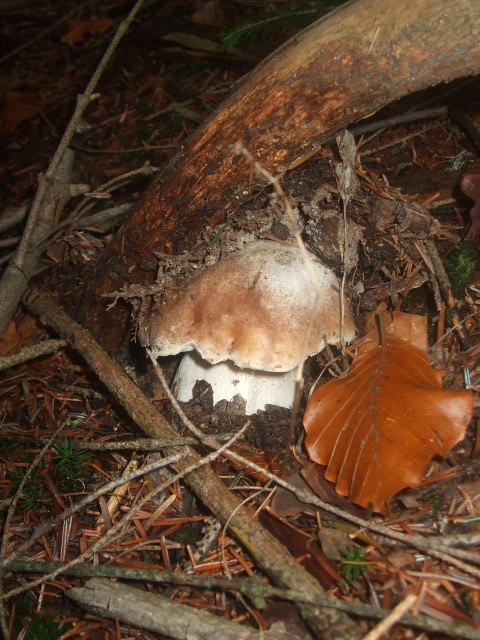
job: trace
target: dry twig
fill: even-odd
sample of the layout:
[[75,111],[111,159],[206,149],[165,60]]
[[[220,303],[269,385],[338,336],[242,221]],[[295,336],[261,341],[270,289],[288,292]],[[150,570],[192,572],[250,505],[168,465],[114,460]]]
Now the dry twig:
[[[35,195],[22,238],[0,281],[0,298],[3,302],[0,308],[0,335],[2,335],[16,307],[27,287],[31,276],[43,250],[43,244],[50,233],[59,201],[63,201],[63,206],[69,198],[67,186],[73,160],[73,153],[68,147],[74,135],[79,121],[87,107],[94,98],[94,90],[118,44],[143,4],[144,0],[138,0],[127,17],[119,26],[116,33],[93,74],[83,94],[78,96],[76,107],[53,157],[44,175],[39,177],[39,186]],[[63,163],[64,172],[58,172]]]

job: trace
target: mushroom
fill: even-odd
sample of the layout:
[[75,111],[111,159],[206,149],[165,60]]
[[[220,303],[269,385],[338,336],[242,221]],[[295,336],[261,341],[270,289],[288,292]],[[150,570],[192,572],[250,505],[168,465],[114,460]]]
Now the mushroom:
[[[245,411],[249,416],[269,404],[290,408],[293,402],[295,387],[295,368],[307,357],[321,351],[327,342],[334,343],[340,339],[341,311],[339,282],[334,273],[309,253],[309,269],[299,247],[264,240],[249,243],[239,252],[224,258],[189,281],[164,304],[146,314],[139,322],[138,337],[141,344],[150,348],[155,358],[196,350],[183,357],[172,384],[181,402],[191,400],[193,386],[197,380],[206,380],[212,387],[215,404],[223,399],[230,400],[239,393],[246,402]],[[351,310],[344,303],[343,340],[351,341],[355,330]]]

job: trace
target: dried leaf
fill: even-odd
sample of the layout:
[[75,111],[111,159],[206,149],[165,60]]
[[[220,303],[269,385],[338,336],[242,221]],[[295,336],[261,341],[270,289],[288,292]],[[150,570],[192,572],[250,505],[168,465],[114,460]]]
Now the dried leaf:
[[61,42],[66,44],[73,45],[83,41],[87,35],[94,36],[100,35],[109,29],[114,23],[109,17],[94,17],[88,20],[67,20],[69,30],[61,37]]
[[420,484],[427,463],[435,455],[445,456],[452,447],[463,438],[473,410],[473,393],[462,390],[443,390],[441,383],[441,372],[430,367],[427,356],[420,350],[401,340],[387,340],[384,346],[373,349],[357,359],[342,379],[330,381],[313,393],[303,418],[307,434],[305,445],[312,460],[327,467],[325,477],[336,484],[336,491],[365,508],[371,504],[376,511],[385,512],[389,499],[404,487],[415,487]]
[[21,92],[11,91],[4,96],[4,100],[2,118],[2,129],[5,134],[10,134],[14,133],[20,123],[30,119],[37,115],[43,106],[38,102],[32,101],[32,98]]
[[322,550],[329,559],[337,562],[340,558],[342,550],[351,545],[351,540],[347,532],[342,530],[328,527],[323,527],[318,531],[318,536]]
[[371,314],[367,322],[365,335],[357,346],[357,355],[361,355],[380,345],[379,324],[382,328],[381,332],[384,338],[389,339],[396,339],[403,340],[419,348],[426,352],[428,348],[427,323],[427,317],[398,311],[386,311],[386,306],[383,302],[376,311]]
[[7,326],[6,330],[0,338],[0,357],[10,355],[16,352],[22,348],[28,346],[35,344],[37,338],[44,330],[35,319],[30,316],[24,316],[16,321],[11,320]]
[[[271,501],[271,508],[281,518],[294,517],[308,509],[315,510],[315,506],[301,501],[291,492],[282,487],[278,487]],[[306,490],[309,490],[309,486],[297,471],[287,477],[286,481],[295,487]]]

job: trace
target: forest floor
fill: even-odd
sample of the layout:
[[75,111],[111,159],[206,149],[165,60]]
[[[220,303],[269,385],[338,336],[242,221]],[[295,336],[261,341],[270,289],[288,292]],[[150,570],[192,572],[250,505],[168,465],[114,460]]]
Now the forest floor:
[[[124,481],[125,475],[157,461],[157,451],[75,350],[63,343],[34,359],[13,364],[8,358],[21,350],[57,338],[20,304],[0,343],[0,503],[4,530],[0,555],[6,624],[11,638],[48,639],[166,638],[172,636],[100,611],[85,611],[64,595],[93,576],[108,576],[177,602],[258,631],[273,629],[272,638],[309,636],[295,603],[267,595],[263,601],[241,595],[238,579],[265,579],[246,550],[196,499],[181,480],[176,480],[127,519],[137,503],[172,474],[163,467]],[[323,501],[335,507],[333,512],[298,500],[267,477],[240,464],[227,454],[213,462],[214,471],[316,579],[328,596],[338,600],[366,635],[381,613],[415,595],[408,618],[388,630],[391,639],[459,637],[480,638],[480,503],[478,409],[475,399],[472,419],[452,449],[439,458],[433,451],[418,486],[402,490],[377,513],[367,503],[349,501],[324,478],[325,467],[311,462],[303,444],[301,412],[294,420],[294,454],[284,451],[289,441],[290,412],[278,409],[258,414],[235,451],[297,487],[310,487]],[[359,187],[346,211],[359,235],[355,272],[363,290],[355,293],[358,336],[364,335],[375,313],[402,312],[419,321],[432,360],[450,390],[479,389],[480,279],[478,241],[467,239],[472,203],[459,189],[462,175],[479,173],[479,83],[468,79],[405,99],[351,128],[356,140]],[[251,13],[261,16],[263,7],[224,0],[150,3],[120,43],[70,146],[75,153],[72,181],[79,189],[59,216],[30,286],[49,293],[73,317],[90,268],[139,199],[156,171],[234,87],[236,81],[299,27],[240,43],[228,54],[221,48],[221,34]],[[1,13],[2,124],[0,182],[0,270],[7,265],[20,238],[33,196],[83,88],[127,9],[117,2],[88,2],[19,8]],[[282,179],[282,188],[309,230],[322,210],[342,212],[335,174],[338,151],[334,140]],[[206,393],[184,407],[191,420],[222,439],[241,427],[245,419],[213,406]],[[186,438],[190,436],[153,375],[133,352],[120,364]],[[354,342],[343,356],[334,348],[307,361],[302,413],[317,378],[331,379],[358,355],[361,342]],[[331,251],[337,232],[324,232],[303,234],[308,248],[341,272],[341,255]],[[267,191],[230,225],[251,229],[275,207]],[[398,470],[416,454],[413,440],[407,453],[398,454]],[[358,525],[360,521],[385,526],[392,538]],[[106,543],[75,567],[73,562],[104,538]],[[433,235],[440,266],[432,260],[426,243]],[[448,276],[447,293],[438,283],[443,264]],[[178,359],[163,362],[166,373],[172,375]],[[429,401],[419,394],[417,401],[430,413]],[[119,534],[105,537],[124,518]],[[7,558],[19,553],[14,565]],[[401,220],[396,209],[403,202]]]

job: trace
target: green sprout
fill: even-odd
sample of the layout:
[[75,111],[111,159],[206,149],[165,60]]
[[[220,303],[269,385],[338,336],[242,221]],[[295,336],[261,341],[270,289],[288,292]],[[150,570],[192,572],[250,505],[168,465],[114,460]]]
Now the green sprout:
[[341,553],[341,562],[342,564],[341,573],[346,583],[350,583],[368,574],[370,570],[367,561],[367,554],[363,548],[355,546],[347,546]]
[[229,52],[241,41],[249,45],[261,37],[265,37],[271,34],[288,31],[292,27],[302,28],[311,23],[342,2],[337,1],[319,1],[308,4],[297,4],[273,11],[265,11],[262,15],[256,16],[251,15],[246,17],[238,24],[222,34],[222,43]]
[[210,241],[209,245],[209,249],[213,248],[213,247],[217,242],[221,234],[230,226],[230,222],[224,223],[214,236],[212,240]]
[[73,489],[78,483],[82,481],[86,473],[86,460],[88,457],[88,453],[77,448],[75,440],[67,438],[61,438],[54,444],[57,453],[51,457],[56,466],[56,471],[64,483],[66,488]]
[[448,159],[449,167],[445,170],[449,171],[454,172],[458,171],[463,168],[466,163],[466,159],[461,155],[459,154],[449,157]]
[[65,427],[78,427],[84,421],[85,417],[85,416],[77,418],[72,418],[66,421],[65,423]]
[[[48,493],[45,488],[39,471],[35,471],[31,473],[22,489],[21,502],[27,511],[38,512],[43,505],[39,504],[43,501],[48,500]],[[25,467],[19,467],[13,475],[12,480],[15,485],[20,485],[26,473]]]
[[442,506],[442,501],[441,497],[437,494],[434,494],[434,495],[430,497],[429,502],[430,506],[433,511],[438,512],[441,510]]

